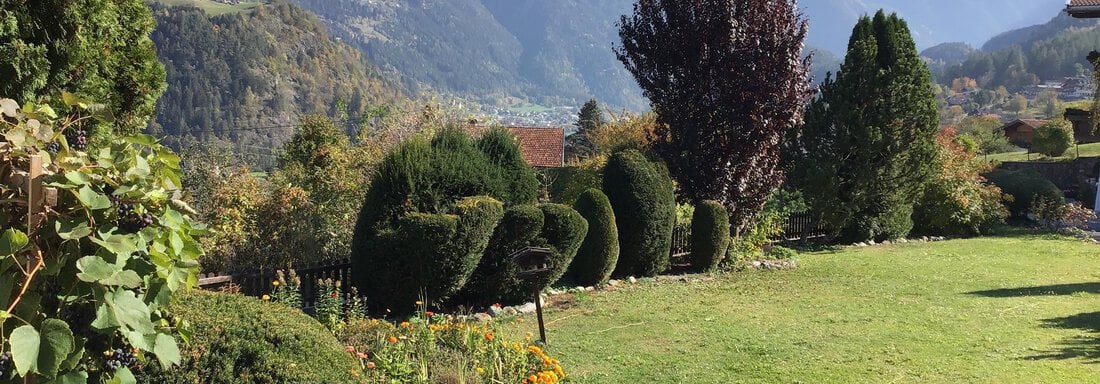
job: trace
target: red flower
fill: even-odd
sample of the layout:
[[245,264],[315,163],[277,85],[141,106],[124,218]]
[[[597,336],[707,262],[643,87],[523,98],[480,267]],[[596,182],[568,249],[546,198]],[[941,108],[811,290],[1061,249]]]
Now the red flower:
[[338,294],[336,292],[332,292],[334,293],[331,293],[331,297],[336,298],[338,297]]
[[434,312],[430,311],[426,311],[425,314],[428,317],[433,317],[435,315]]

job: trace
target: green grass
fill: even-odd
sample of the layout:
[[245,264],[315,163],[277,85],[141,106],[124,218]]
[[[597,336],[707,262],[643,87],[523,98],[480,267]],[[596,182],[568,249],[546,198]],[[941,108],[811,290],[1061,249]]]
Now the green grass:
[[1100,157],[1100,143],[1091,143],[1087,144],[1082,144],[1077,147],[1070,147],[1062,157],[1047,157],[1037,153],[1030,153],[1030,160],[1027,152],[1014,152],[995,154],[990,155],[986,157],[991,161],[998,161],[1003,162],[1008,161],[1070,161],[1078,157],[1078,149],[1080,152],[1080,157]]
[[209,15],[213,16],[244,11],[257,7],[258,1],[243,1],[239,4],[233,4],[233,5],[221,3],[211,0],[151,0],[155,2],[170,6],[194,6],[203,10]]
[[[1022,236],[880,246],[801,255],[799,269],[788,271],[749,271],[702,282],[653,281],[574,299],[570,308],[548,310],[550,353],[559,358],[575,382],[584,383],[1022,383],[1100,382],[1100,270],[1097,265],[1100,246],[1051,236]],[[534,320],[512,326],[515,332],[536,331]]]

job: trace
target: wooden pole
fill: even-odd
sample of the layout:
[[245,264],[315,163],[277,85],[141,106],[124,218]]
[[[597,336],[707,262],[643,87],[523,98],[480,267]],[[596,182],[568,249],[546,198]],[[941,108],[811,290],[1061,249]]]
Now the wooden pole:
[[28,202],[27,230],[29,235],[34,233],[43,220],[44,202],[43,179],[43,163],[40,155],[31,155],[29,158],[29,164],[27,184]]

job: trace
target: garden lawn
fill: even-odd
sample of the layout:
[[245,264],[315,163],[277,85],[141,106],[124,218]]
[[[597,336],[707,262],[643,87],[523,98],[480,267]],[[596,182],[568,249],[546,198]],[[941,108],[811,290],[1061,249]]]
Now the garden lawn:
[[[549,309],[546,316],[551,353],[559,358],[575,383],[947,383],[1081,383],[1100,381],[1100,246],[1053,236],[1021,236],[877,246],[800,255],[800,269],[785,271],[750,271],[687,284],[672,278],[619,286],[613,291],[575,297],[568,308]],[[537,325],[531,320],[510,326],[514,332],[537,332]]]
[[237,4],[228,4],[210,0],[153,0],[168,6],[192,6],[197,7],[205,11],[208,15],[213,16],[244,11],[257,7],[257,1],[242,1]]
[[1080,157],[1100,157],[1100,143],[1091,143],[1087,144],[1081,144],[1075,147],[1070,147],[1062,157],[1047,157],[1037,153],[1031,153],[1029,157],[1028,152],[1009,152],[989,155],[983,158],[993,161],[1007,162],[1008,161],[1018,162],[1037,161],[1049,162],[1054,161],[1071,161],[1078,158],[1078,149],[1080,153]]

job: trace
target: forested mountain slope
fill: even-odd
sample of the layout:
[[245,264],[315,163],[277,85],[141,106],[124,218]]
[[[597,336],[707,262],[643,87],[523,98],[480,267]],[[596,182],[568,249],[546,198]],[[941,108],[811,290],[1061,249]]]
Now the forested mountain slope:
[[158,26],[151,36],[167,72],[168,90],[158,103],[156,120],[150,130],[159,136],[165,136],[175,145],[198,139],[232,141],[244,153],[268,153],[290,137],[299,116],[315,113],[338,116],[344,113],[358,117],[371,107],[405,99],[403,93],[383,80],[379,70],[369,64],[357,49],[330,39],[323,24],[310,13],[293,4],[277,3],[260,6],[248,11],[210,17],[199,8],[152,6]]

